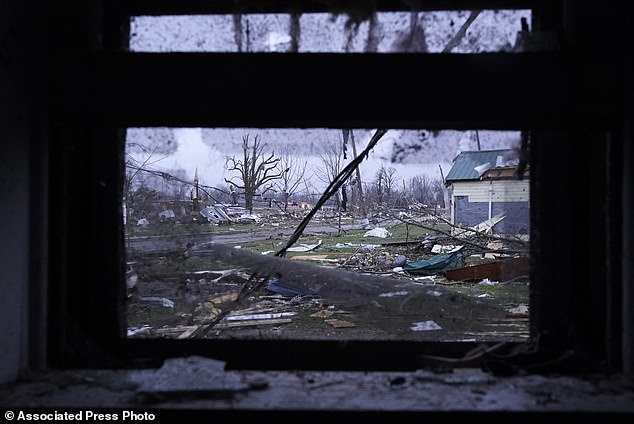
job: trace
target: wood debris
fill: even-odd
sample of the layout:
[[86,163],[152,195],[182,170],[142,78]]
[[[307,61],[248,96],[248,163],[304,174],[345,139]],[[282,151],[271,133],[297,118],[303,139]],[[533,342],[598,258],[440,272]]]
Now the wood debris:
[[354,323],[347,321],[336,319],[329,319],[323,321],[325,322],[336,328],[346,328],[353,327],[357,326]]
[[267,325],[289,323],[293,320],[289,318],[277,318],[275,319],[254,319],[241,321],[229,322],[222,321],[216,324],[214,328],[220,329],[227,328],[231,328],[248,326]]
[[210,299],[210,303],[211,302],[215,304],[218,304],[226,302],[234,301],[236,300],[238,296],[238,292],[234,292],[236,293],[231,293],[214,297]]
[[332,316],[334,313],[333,311],[325,310],[321,310],[319,311],[314,313],[309,316],[311,317],[324,318]]

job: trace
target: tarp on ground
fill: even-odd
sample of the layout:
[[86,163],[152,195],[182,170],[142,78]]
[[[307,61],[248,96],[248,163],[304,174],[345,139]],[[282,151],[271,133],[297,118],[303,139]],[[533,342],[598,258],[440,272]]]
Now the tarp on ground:
[[423,275],[427,276],[434,275],[441,273],[448,269],[454,268],[464,264],[464,256],[459,250],[454,252],[446,253],[435,256],[431,258],[407,263],[403,268],[406,271],[414,275]]

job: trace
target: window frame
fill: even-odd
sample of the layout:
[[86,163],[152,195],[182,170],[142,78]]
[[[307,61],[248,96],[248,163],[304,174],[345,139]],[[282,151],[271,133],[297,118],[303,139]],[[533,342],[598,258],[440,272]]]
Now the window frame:
[[[48,356],[54,366],[140,366],[157,364],[161,359],[177,355],[198,354],[225,360],[230,368],[259,369],[399,370],[438,365],[423,358],[424,354],[459,358],[479,345],[473,343],[251,340],[127,340],[121,329],[125,271],[123,226],[121,218],[124,137],[121,128],[140,126],[390,128],[530,130],[531,134],[531,342],[539,335],[536,354],[555,359],[572,349],[588,362],[577,361],[569,368],[575,372],[605,364],[620,367],[620,271],[607,265],[589,265],[591,277],[605,283],[599,289],[584,279],[579,303],[565,297],[575,287],[575,278],[584,275],[578,270],[570,275],[560,269],[555,258],[566,245],[552,235],[559,232],[575,240],[575,228],[589,218],[605,226],[593,231],[589,240],[609,249],[604,256],[615,264],[620,255],[620,201],[615,194],[621,189],[618,161],[622,152],[618,97],[619,79],[601,86],[595,82],[613,74],[607,65],[596,75],[586,69],[579,70],[568,55],[574,48],[561,2],[478,1],[483,8],[532,8],[534,29],[556,30],[562,37],[562,51],[524,54],[492,53],[473,55],[390,55],[193,53],[147,54],[121,51],[126,44],[126,18],[136,14],[225,13],[233,7],[233,2],[129,0],[104,4],[102,21],[97,20],[91,33],[104,36],[91,46],[58,47],[54,52],[63,56],[52,69],[50,135],[50,268]],[[582,140],[582,160],[588,165],[596,158],[607,170],[588,188],[590,201],[605,202],[606,210],[580,212],[564,225],[547,209],[567,206],[556,186],[547,183],[560,178],[555,159],[576,148]],[[470,1],[437,2],[430,2],[425,8],[459,9],[474,6]],[[599,258],[576,247],[562,256],[571,265],[577,255],[588,260]],[[274,11],[279,2],[244,2],[247,6]],[[582,195],[571,172],[563,178],[564,187],[571,187],[576,195]],[[427,98],[413,109],[408,102],[379,101],[401,98]],[[576,327],[592,324],[592,316],[606,320],[585,334]],[[302,75],[301,87],[311,87],[300,94],[288,75]],[[436,83],[411,85],[423,71]],[[350,97],[363,99],[358,110],[347,107]],[[321,69],[340,69],[336,81]],[[505,350],[512,351],[525,343],[507,343]],[[386,2],[379,1],[379,8],[395,10]],[[321,12],[320,3],[307,6]],[[580,98],[578,87],[587,89]],[[474,364],[485,365],[485,357]]]

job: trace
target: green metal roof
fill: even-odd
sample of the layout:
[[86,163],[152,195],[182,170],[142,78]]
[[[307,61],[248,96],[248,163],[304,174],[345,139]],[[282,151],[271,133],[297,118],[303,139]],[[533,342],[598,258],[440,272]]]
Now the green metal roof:
[[466,151],[462,152],[454,159],[454,163],[445,179],[447,183],[455,181],[466,180],[479,180],[480,175],[475,167],[488,163],[491,168],[496,167],[497,157],[502,156],[510,150],[506,149],[501,149],[499,150],[477,151]]

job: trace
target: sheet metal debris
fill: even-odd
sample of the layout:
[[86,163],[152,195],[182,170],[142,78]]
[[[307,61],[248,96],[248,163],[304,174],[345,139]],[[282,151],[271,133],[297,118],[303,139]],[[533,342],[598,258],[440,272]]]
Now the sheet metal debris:
[[218,205],[212,205],[214,206],[209,206],[198,212],[203,217],[209,222],[215,224],[225,223],[232,221],[228,214],[225,207]]
[[428,320],[430,321],[417,322],[413,323],[413,325],[409,328],[413,331],[425,331],[440,330],[443,328],[442,327],[432,320]]
[[379,244],[364,244],[347,242],[345,243],[337,243],[335,244],[335,248],[355,248],[371,250],[381,247],[383,246]]
[[148,297],[139,297],[139,300],[144,301],[156,303],[160,303],[161,305],[165,307],[174,308],[174,302],[171,300],[164,297],[154,297],[150,296]]
[[306,252],[314,250],[322,244],[322,240],[319,240],[317,243],[313,244],[302,244],[287,249],[288,252]]
[[464,281],[473,280],[481,280],[488,279],[494,281],[505,281],[524,276],[528,277],[530,272],[529,261],[529,257],[521,257],[517,258],[501,259],[480,264],[472,265],[445,270],[444,274],[447,279]]
[[281,312],[279,313],[256,314],[242,315],[230,315],[225,317],[224,320],[229,321],[259,320],[274,319],[285,317],[293,316],[297,314],[296,312]]

